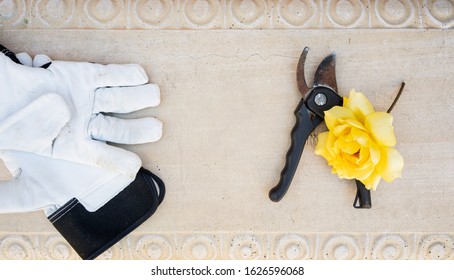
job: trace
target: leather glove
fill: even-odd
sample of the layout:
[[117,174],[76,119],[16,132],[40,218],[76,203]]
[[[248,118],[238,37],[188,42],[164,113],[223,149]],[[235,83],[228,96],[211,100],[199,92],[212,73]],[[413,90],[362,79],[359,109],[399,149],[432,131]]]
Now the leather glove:
[[[0,105],[0,130],[1,140],[0,157],[4,160],[5,164],[15,175],[13,179],[8,181],[0,181],[0,212],[21,212],[43,209],[51,222],[82,258],[92,260],[151,216],[165,197],[165,185],[157,176],[142,168],[132,177],[119,172],[116,168],[108,169],[113,165],[97,164],[86,165],[75,161],[55,158],[53,154],[55,150],[55,142],[68,127],[77,127],[78,122],[71,119],[82,110],[74,110],[74,100],[54,93],[45,85],[39,86],[16,84],[15,76],[8,73],[10,80],[1,78],[2,73],[0,79],[7,82],[7,90],[0,88],[0,95],[5,102]],[[10,55],[0,54],[0,65],[7,65],[6,69],[14,69],[18,75],[25,73],[34,77],[30,67],[10,64],[7,59],[11,57],[14,62],[18,62],[14,55],[7,51],[0,49]],[[112,126],[107,135],[116,137],[117,133],[116,129],[124,127]],[[144,141],[154,140],[160,137],[160,121],[157,137],[143,136]],[[102,141],[84,138],[85,140],[109,147]],[[39,125],[42,120],[47,129],[38,129],[32,125]],[[67,143],[76,145],[80,142],[69,139]],[[85,162],[84,154],[79,154],[79,161]],[[89,123],[99,115],[94,113],[95,117],[88,119]],[[135,133],[130,128],[127,133]],[[98,106],[105,104],[98,101]],[[64,134],[63,139],[70,137]],[[135,96],[131,94],[123,98]]]
[[[0,97],[2,101],[0,107],[0,149],[19,150],[37,153],[46,156],[99,167],[123,174],[133,179],[141,164],[139,157],[133,153],[117,147],[106,145],[105,141],[124,144],[137,144],[157,141],[162,136],[162,122],[152,117],[126,120],[110,116],[103,113],[127,113],[158,105],[161,100],[158,85],[147,84],[148,78],[143,68],[135,64],[123,65],[103,65],[94,63],[55,61],[51,62],[47,69],[28,67],[16,63],[4,54],[0,52]],[[46,114],[35,113],[43,109]]]
[[[117,112],[124,113],[159,104],[159,88],[152,84],[143,85],[148,79],[143,69],[137,65],[104,65],[89,63],[59,61],[48,63],[48,69],[30,67],[18,64],[3,53],[0,53],[0,68],[4,70],[0,76],[0,95],[3,101],[0,105],[0,155],[6,166],[16,179],[3,184],[0,190],[0,212],[19,212],[43,209],[49,214],[73,197],[77,198],[88,211],[95,211],[133,181],[141,165],[141,160],[136,154],[117,147],[106,145],[105,140],[126,144],[151,142],[160,139],[162,132],[162,122],[153,118],[145,118],[133,120],[123,120],[105,115],[100,112]],[[34,152],[46,157],[62,160],[50,161],[29,153],[20,153],[15,151]],[[46,168],[53,171],[51,175],[42,176]],[[53,181],[60,176],[64,179],[60,182]],[[127,87],[117,87],[120,85],[131,85]],[[87,168],[86,165],[100,168]],[[46,126],[39,126],[42,121]]]

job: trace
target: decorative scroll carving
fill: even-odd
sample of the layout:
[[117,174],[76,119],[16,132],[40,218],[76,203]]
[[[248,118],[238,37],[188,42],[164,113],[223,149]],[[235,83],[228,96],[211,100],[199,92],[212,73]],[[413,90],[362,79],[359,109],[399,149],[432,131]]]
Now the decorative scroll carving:
[[450,28],[454,26],[454,3],[450,0],[330,0],[326,1],[314,0],[151,0],[0,0],[0,27],[12,29],[33,28],[130,29],[245,29],[282,28],[399,28]]
[[[454,238],[452,234],[444,233],[426,233],[422,234],[396,233],[383,234],[377,233],[242,233],[139,233],[133,232],[101,255],[97,259],[189,259],[193,260],[204,259],[208,260],[215,259],[286,259],[290,260],[309,259],[454,259]],[[77,254],[59,234],[33,233],[0,233],[0,259],[78,259]]]

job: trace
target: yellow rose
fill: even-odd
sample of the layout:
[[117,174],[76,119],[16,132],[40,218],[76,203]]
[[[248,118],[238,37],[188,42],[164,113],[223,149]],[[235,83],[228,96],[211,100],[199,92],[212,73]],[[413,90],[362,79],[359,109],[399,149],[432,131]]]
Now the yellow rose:
[[344,98],[342,107],[336,106],[325,112],[325,121],[329,131],[325,132],[319,134],[315,153],[324,157],[332,168],[333,174],[337,174],[340,178],[351,179],[356,179],[362,182],[367,189],[375,190],[381,178],[389,182],[400,176],[404,165],[403,159],[399,152],[392,147],[396,145],[396,140],[392,124],[393,118],[389,113],[381,112],[376,112],[370,102],[361,92],[356,92],[353,88],[350,92],[349,98]]

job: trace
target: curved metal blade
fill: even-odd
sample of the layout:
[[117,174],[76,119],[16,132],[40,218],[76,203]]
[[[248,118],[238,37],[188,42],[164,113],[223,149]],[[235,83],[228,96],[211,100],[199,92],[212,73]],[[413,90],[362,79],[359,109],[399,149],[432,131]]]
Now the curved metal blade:
[[309,51],[309,47],[305,47],[299,59],[296,72],[297,84],[299,90],[303,97],[304,98],[310,89],[307,85],[305,78],[305,73],[304,71],[305,63],[308,51]]
[[333,53],[328,56],[324,58],[322,62],[319,65],[315,73],[314,78],[314,87],[319,86],[326,86],[331,88],[332,89],[337,93],[338,92],[336,79],[335,72],[335,61],[336,55],[337,54]]

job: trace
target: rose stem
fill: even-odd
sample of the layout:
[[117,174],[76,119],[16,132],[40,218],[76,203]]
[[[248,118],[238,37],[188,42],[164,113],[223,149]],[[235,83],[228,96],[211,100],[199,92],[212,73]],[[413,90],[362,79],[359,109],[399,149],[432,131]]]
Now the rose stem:
[[400,89],[398,93],[393,102],[387,111],[387,113],[390,113],[400,97],[405,85],[405,82],[402,82]]

